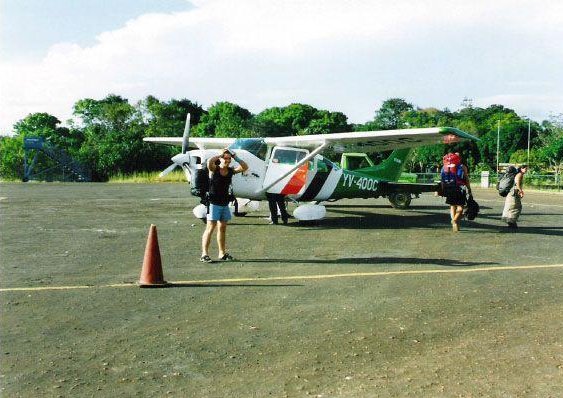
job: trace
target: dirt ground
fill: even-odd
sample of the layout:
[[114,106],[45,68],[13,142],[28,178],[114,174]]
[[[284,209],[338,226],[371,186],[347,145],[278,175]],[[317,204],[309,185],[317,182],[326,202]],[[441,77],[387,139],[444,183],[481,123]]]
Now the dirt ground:
[[[228,230],[228,246],[238,262],[200,264],[200,240],[204,225],[190,214],[196,200],[189,196],[186,184],[0,184],[0,295],[1,309],[0,396],[7,397],[148,396],[209,397],[389,397],[394,396],[471,397],[559,397],[563,388],[563,194],[527,192],[518,233],[506,233],[499,219],[504,201],[492,190],[476,190],[481,213],[475,222],[465,222],[459,234],[450,233],[449,218],[443,199],[428,195],[414,201],[411,210],[393,210],[385,200],[345,200],[327,204],[327,218],[316,225],[267,225],[267,205],[260,212],[234,219]],[[139,278],[149,224],[157,224],[165,278],[175,284],[165,289],[140,289],[134,284]]]

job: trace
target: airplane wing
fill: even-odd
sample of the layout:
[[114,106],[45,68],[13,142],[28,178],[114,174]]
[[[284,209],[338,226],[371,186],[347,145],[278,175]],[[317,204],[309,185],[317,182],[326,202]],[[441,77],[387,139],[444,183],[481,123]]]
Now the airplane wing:
[[424,128],[357,132],[280,137],[271,137],[265,138],[265,142],[270,145],[288,146],[311,149],[316,148],[325,143],[336,152],[375,152],[437,144],[447,144],[469,139],[469,140],[480,141],[476,137],[457,129],[449,127],[438,127],[436,128]]
[[[197,148],[202,150],[207,149],[219,149],[226,148],[232,144],[235,140],[235,138],[220,138],[190,137],[189,142],[189,146],[192,148]],[[161,144],[182,146],[183,137],[145,137],[142,141]]]

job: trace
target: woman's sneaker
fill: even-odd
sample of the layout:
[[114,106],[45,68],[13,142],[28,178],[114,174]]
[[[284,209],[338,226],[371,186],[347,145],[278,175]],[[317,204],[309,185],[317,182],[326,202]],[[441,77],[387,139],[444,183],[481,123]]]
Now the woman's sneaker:
[[207,255],[203,255],[202,257],[201,255],[200,261],[206,263],[211,263],[214,261]]
[[221,261],[234,261],[234,259],[229,253],[225,253],[221,258],[218,259]]

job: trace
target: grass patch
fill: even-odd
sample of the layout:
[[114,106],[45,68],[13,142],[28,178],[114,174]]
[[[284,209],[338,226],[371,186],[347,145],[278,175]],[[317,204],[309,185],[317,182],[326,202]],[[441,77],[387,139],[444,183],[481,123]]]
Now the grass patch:
[[9,183],[18,182],[22,182],[22,179],[20,178],[10,177],[6,177],[2,176],[1,178],[0,176],[0,183],[9,182]]
[[108,183],[148,183],[171,182],[186,182],[186,178],[182,170],[176,170],[163,177],[159,177],[160,172],[156,171],[152,172],[140,172],[129,174],[125,174],[119,173],[110,177]]

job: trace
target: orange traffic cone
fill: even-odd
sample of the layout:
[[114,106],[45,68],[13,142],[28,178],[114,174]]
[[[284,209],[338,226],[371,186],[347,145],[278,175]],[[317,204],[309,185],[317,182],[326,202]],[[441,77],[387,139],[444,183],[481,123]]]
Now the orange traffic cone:
[[159,287],[166,286],[168,283],[164,281],[162,267],[157,235],[157,230],[155,225],[151,224],[145,251],[143,264],[139,284],[140,287]]

